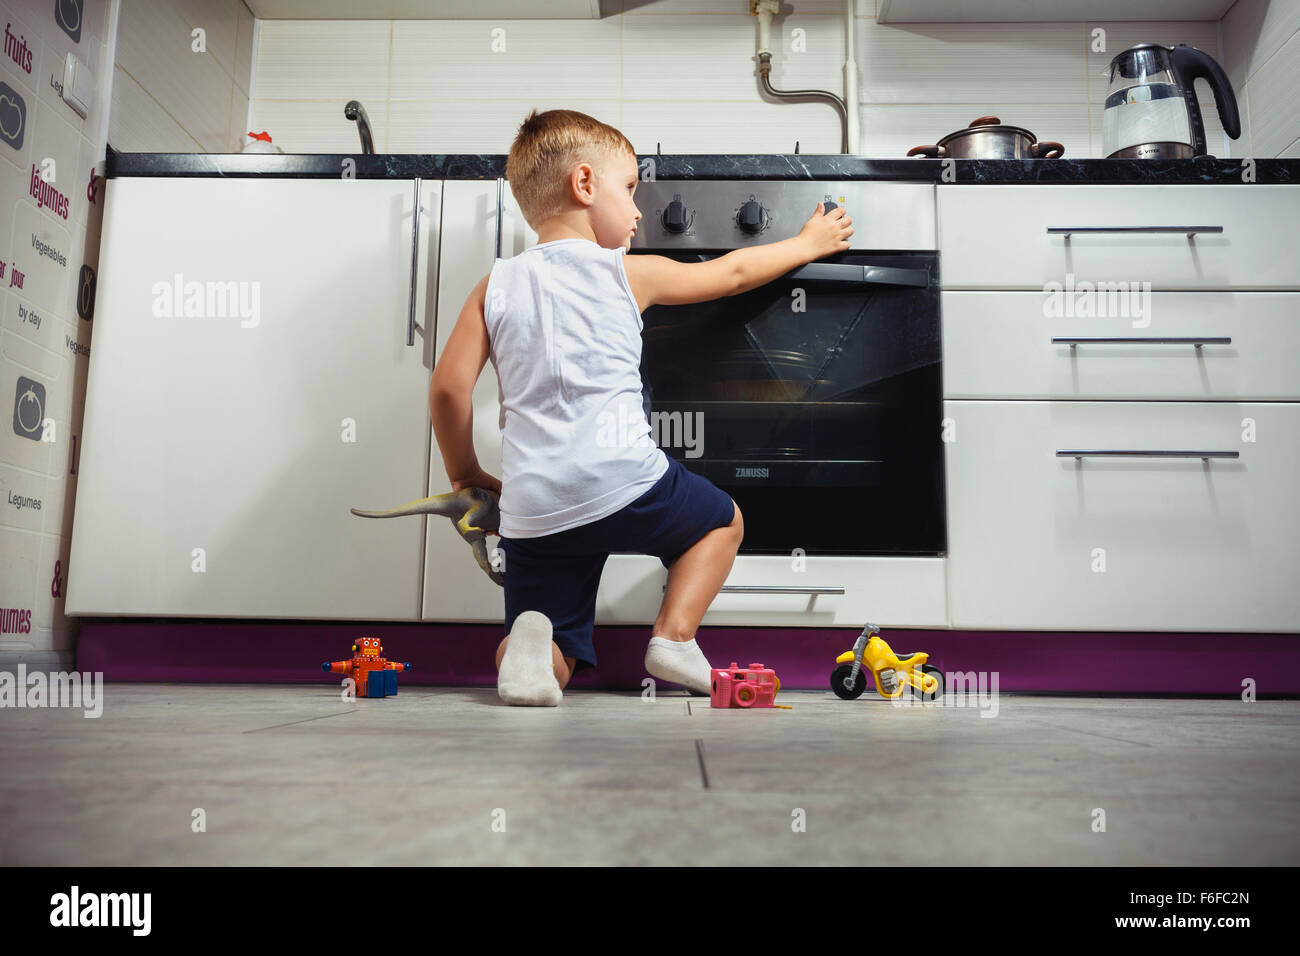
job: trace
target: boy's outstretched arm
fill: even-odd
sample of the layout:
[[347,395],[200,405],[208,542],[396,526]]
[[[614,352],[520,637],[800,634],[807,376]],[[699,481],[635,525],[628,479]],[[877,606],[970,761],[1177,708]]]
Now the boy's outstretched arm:
[[433,371],[430,384],[429,407],[435,435],[453,491],[469,486],[487,488],[500,495],[501,482],[481,469],[473,445],[473,389],[490,355],[490,344],[484,314],[487,275],[471,291]]
[[816,210],[796,237],[735,250],[717,258],[700,263],[683,263],[665,256],[649,255],[624,256],[624,267],[641,311],[655,304],[678,305],[712,300],[753,289],[811,261],[850,248],[848,237],[852,235],[851,220],[842,206],[823,216],[823,204],[819,203]]

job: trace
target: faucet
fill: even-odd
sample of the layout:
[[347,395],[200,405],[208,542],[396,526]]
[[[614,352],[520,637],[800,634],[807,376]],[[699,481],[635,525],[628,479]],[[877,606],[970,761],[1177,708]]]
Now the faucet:
[[352,100],[346,104],[344,114],[347,119],[356,121],[358,130],[361,140],[363,154],[373,154],[374,150],[371,129],[365,109],[358,101]]

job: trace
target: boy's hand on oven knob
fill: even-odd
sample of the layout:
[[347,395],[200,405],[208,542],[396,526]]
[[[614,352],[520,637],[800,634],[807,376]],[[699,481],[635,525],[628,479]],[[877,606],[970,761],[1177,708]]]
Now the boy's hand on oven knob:
[[854,231],[851,227],[852,220],[843,207],[837,206],[826,213],[824,204],[819,202],[816,210],[800,231],[799,237],[807,243],[812,254],[811,259],[817,259],[851,248],[848,239]]

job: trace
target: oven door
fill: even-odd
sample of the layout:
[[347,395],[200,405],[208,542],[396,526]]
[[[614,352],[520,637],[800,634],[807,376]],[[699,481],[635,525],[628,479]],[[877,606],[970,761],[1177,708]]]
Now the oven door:
[[[937,254],[848,252],[806,266],[747,293],[691,305],[650,307],[644,314],[642,377],[645,407],[655,441],[668,454],[730,494],[745,516],[744,554],[901,555],[939,555],[946,551],[943,474],[941,362]],[[646,250],[688,262],[725,254],[725,250],[691,252]]]

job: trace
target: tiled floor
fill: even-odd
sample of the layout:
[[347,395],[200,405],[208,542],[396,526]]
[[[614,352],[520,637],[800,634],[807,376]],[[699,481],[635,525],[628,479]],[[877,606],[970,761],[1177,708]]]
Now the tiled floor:
[[[109,684],[98,720],[69,709],[0,709],[0,864],[118,865],[503,864],[628,864],[1297,865],[1300,856],[1300,701],[1089,699],[1001,695],[992,708],[894,705],[874,697],[842,702],[828,692],[782,692],[792,711],[710,710],[707,699],[662,693],[652,703],[631,692],[572,692],[558,709],[508,708],[488,689],[406,687],[395,698],[346,702],[330,687],[297,685]],[[195,807],[206,812],[206,832],[191,831]],[[1105,833],[1092,830],[1096,807],[1105,812]]]

